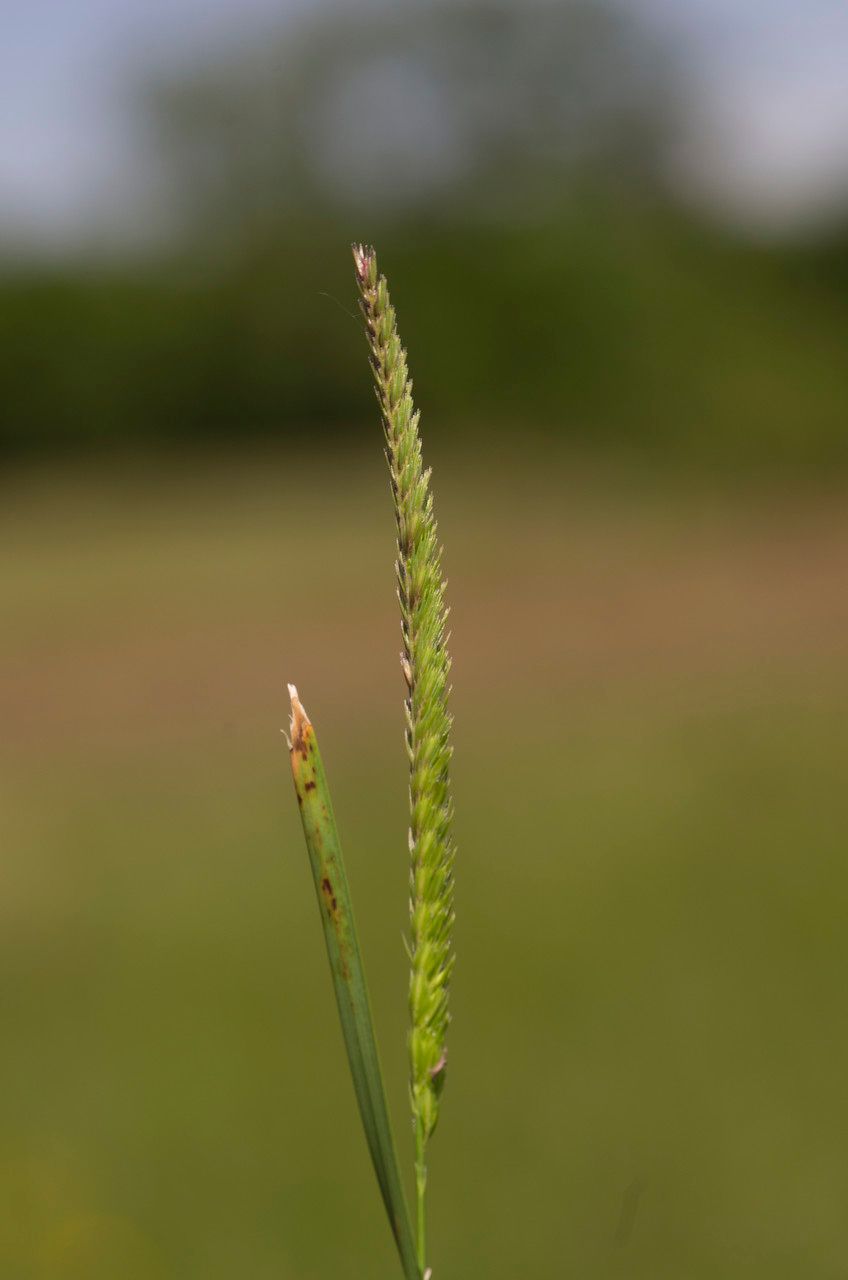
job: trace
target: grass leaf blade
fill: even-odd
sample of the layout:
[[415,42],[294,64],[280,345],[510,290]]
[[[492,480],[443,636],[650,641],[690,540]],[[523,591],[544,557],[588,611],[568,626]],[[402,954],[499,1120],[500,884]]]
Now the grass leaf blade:
[[407,1280],[419,1280],[420,1274],[411,1222],[400,1176],[385,1095],[362,959],[356,932],[350,893],[326,778],[314,730],[293,687],[289,686],[292,703],[290,760],[319,906],[330,967],[353,1083],[373,1165]]

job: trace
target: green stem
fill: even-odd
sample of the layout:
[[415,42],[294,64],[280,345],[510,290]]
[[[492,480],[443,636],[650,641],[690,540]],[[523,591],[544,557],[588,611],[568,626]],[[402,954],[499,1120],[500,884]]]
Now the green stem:
[[326,777],[315,733],[293,686],[289,686],[292,702],[290,761],[323,926],[326,946],[353,1083],[371,1157],[406,1280],[422,1280],[410,1217],[402,1185],[389,1116],[361,953],[354,921],[351,898]]
[[425,1155],[426,1145],[426,1134],[423,1125],[419,1118],[416,1122],[416,1160],[415,1164],[417,1203],[417,1248],[418,1266],[422,1276],[426,1276],[426,1193],[427,1171]]

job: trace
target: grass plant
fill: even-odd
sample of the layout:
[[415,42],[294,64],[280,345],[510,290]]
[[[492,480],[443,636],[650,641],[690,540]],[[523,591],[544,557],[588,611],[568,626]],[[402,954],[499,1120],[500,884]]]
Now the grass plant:
[[452,946],[454,849],[449,771],[451,758],[445,585],[428,469],[423,464],[418,412],[414,408],[406,354],[399,337],[395,311],[372,248],[353,246],[354,265],[384,435],[397,533],[396,575],[402,634],[401,666],[405,685],[405,741],[409,763],[410,957],[408,1042],[416,1198],[416,1227],[413,1233],[394,1145],[349,888],[328,787],[315,732],[293,685],[290,757],[352,1078],[372,1161],[407,1280],[428,1276],[426,1237],[427,1149],[438,1119],[447,1066],[448,994],[454,959]]

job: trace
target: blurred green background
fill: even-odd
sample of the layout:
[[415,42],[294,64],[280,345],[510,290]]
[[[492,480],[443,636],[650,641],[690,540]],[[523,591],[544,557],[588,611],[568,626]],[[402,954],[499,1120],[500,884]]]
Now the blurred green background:
[[[455,684],[458,916],[450,1081],[432,1159],[433,1275],[626,1280],[842,1278],[848,1265],[844,1000],[848,595],[846,377],[848,229],[839,156],[811,143],[816,103],[838,141],[844,101],[820,88],[848,27],[815,0],[799,37],[789,6],[698,0],[685,23],[674,4],[250,5],[122,5],[76,0],[49,35],[16,12],[7,49],[20,150],[0,162],[0,1269],[3,1280],[333,1280],[398,1273],[355,1112],[287,764],[285,680],[295,680],[319,731],[345,842],[400,1146],[411,1165],[405,1093],[406,802],[390,507],[347,246],[354,237],[376,242],[409,346],[450,576]],[[794,135],[767,92],[773,67],[796,114]]]

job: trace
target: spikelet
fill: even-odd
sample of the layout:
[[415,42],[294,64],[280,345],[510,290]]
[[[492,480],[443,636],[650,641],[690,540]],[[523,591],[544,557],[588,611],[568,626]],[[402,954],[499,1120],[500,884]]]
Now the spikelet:
[[449,1020],[448,991],[452,967],[453,869],[452,805],[449,781],[451,719],[447,708],[449,661],[446,645],[445,586],[428,470],[423,468],[418,412],[414,410],[406,353],[400,341],[385,278],[379,274],[373,249],[355,244],[353,254],[384,431],[397,526],[397,577],[403,640],[401,664],[406,684],[406,741],[410,764],[411,966],[409,997],[411,1024],[409,1039],[411,1098],[417,1143],[419,1183],[425,1175],[423,1149],[436,1124],[446,1065],[446,1038]]

